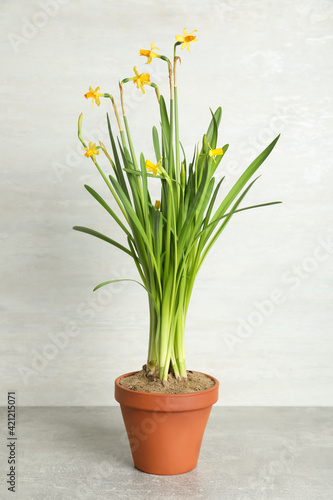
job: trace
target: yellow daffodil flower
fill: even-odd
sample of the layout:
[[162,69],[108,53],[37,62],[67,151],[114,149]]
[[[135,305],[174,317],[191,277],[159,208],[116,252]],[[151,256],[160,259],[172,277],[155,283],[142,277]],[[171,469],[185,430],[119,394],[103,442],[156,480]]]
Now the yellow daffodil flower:
[[160,170],[162,157],[156,165],[154,165],[151,161],[147,160],[146,161],[146,168],[147,170],[152,172],[154,177],[159,173],[161,173],[161,168]]
[[211,159],[212,158],[216,163],[215,156],[222,156],[223,154],[223,149],[221,148],[216,149],[212,149],[210,145],[208,144],[210,151],[208,153]]
[[158,200],[156,200],[155,204],[155,208],[158,210],[160,210],[161,206],[161,202]]
[[176,35],[176,41],[182,43],[181,48],[182,50],[187,47],[187,48],[190,53],[190,43],[197,41],[196,36],[193,36],[193,33],[198,30],[195,30],[193,31],[188,35],[185,28],[184,27],[183,34],[184,32],[184,36],[182,36]]
[[151,45],[151,49],[149,50],[140,50],[140,56],[145,56],[147,57],[147,61],[146,64],[151,64],[153,58],[159,57],[158,55],[151,51],[156,50],[160,50],[160,49],[154,46],[154,42],[152,42]]
[[94,105],[95,101],[97,105],[100,106],[100,101],[99,96],[105,95],[97,92],[100,90],[100,87],[97,87],[94,91],[93,89],[90,85],[89,88],[89,92],[84,95],[87,99],[90,98],[92,98],[92,107],[94,107]]
[[96,147],[96,143],[89,142],[89,147],[87,148],[81,148],[87,152],[83,155],[87,157],[87,158],[91,157],[96,161],[95,155],[100,155],[100,153],[97,149]]
[[133,83],[136,84],[138,89],[141,88],[142,93],[145,94],[144,84],[145,85],[150,83],[150,75],[145,73],[139,74],[136,67],[133,68],[133,69],[136,75],[133,79]]

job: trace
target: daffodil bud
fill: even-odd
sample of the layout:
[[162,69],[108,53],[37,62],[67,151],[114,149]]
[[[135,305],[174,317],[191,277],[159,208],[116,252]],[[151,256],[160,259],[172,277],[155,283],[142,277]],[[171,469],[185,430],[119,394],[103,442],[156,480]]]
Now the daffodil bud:
[[207,146],[207,139],[206,134],[204,134],[203,138],[203,142],[202,149],[203,147],[203,152],[206,152]]
[[83,118],[83,114],[81,113],[78,119],[78,136],[81,141],[81,134],[82,124]]

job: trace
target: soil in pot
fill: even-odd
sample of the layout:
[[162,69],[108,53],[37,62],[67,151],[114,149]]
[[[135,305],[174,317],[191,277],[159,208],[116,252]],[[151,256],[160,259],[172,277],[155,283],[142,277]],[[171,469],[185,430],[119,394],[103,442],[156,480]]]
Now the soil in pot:
[[168,376],[168,380],[163,382],[158,378],[157,374],[154,375],[148,374],[145,365],[142,370],[137,372],[133,375],[120,379],[120,385],[130,390],[153,393],[178,394],[191,393],[208,389],[214,386],[214,381],[209,377],[202,373],[191,371],[187,371],[187,379],[178,380],[170,373]]

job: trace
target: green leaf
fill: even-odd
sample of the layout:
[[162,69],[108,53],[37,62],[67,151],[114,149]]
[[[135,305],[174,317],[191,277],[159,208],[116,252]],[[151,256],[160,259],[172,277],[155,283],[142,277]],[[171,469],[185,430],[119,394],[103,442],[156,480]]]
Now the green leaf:
[[200,184],[197,192],[193,200],[188,208],[188,212],[178,239],[178,246],[180,251],[179,258],[181,258],[181,254],[183,251],[188,236],[192,230],[192,223],[197,212],[201,207],[204,200],[204,193],[207,188],[206,179],[207,181],[207,169],[204,169],[203,179]]
[[223,215],[230,205],[253,175],[272,151],[280,136],[279,134],[271,143],[250,165],[240,177],[224,199],[215,213],[212,219],[212,223]]
[[[143,172],[135,170],[131,169],[124,168],[123,170],[127,173],[131,173],[129,174],[137,176],[141,177]],[[149,174],[147,171],[146,175],[147,177],[158,178],[162,178],[159,175],[155,176],[153,174]]]
[[125,180],[123,174],[121,165],[119,157],[114,138],[111,127],[110,119],[108,113],[107,115],[108,131],[112,148],[115,164],[117,172],[117,179],[125,193],[128,195],[128,192]]
[[186,154],[183,146],[181,142],[180,141],[180,146],[182,150],[183,154],[184,160],[183,160],[185,164],[185,168],[186,166]]
[[213,207],[216,200],[217,195],[222,183],[225,178],[224,176],[219,182],[215,189],[206,214],[203,225],[203,228],[207,227],[208,222],[210,218]]
[[155,153],[157,163],[160,160],[162,156],[161,154],[159,141],[158,132],[155,126],[154,126],[152,130],[153,141]]
[[160,97],[160,111],[162,127],[163,134],[165,139],[166,145],[168,148],[169,143],[170,127],[168,115],[164,99],[162,95]]
[[138,232],[142,240],[145,244],[149,253],[154,266],[156,269],[158,271],[154,254],[153,249],[146,234],[144,227],[141,222],[133,208],[130,202],[125,195],[116,179],[111,177],[111,181],[118,195],[122,202],[125,209],[135,228]]
[[217,223],[221,220],[229,216],[243,211],[274,205],[283,203],[280,201],[276,201],[274,202],[269,202],[250,206],[237,209],[232,212],[228,212],[222,216],[216,221],[207,225],[208,226],[203,226],[203,229],[197,235],[197,237],[200,237],[205,231],[211,227],[216,227]]
[[96,237],[109,243],[120,249],[129,255],[134,258],[130,250],[125,247],[116,241],[112,239],[101,233],[89,228],[80,226],[74,226],[73,229]]
[[[217,139],[217,130],[220,124],[222,115],[222,109],[223,108],[219,107],[214,114],[212,112],[212,118],[209,125],[206,135],[207,141],[212,147],[214,149],[213,145],[214,141],[214,137],[216,134],[216,141]],[[200,154],[204,153],[203,149]]]
[[[253,185],[257,181],[259,176],[253,180],[246,188],[234,204],[231,210],[217,231],[208,244],[203,252],[199,265],[198,269],[199,269],[207,254],[213,245],[224,229],[236,211],[239,205]],[[210,232],[210,235],[214,229],[214,227]],[[214,220],[213,223],[218,222]],[[206,237],[206,242],[208,239]]]
[[147,171],[145,163],[145,158],[143,154],[144,153],[141,153],[140,158],[141,173],[142,179],[143,199],[145,217],[149,216],[148,215],[148,200],[150,203],[149,191],[148,193],[147,176]]
[[154,249],[156,257],[158,268],[161,268],[161,258],[163,239],[162,241],[163,221],[163,217],[160,211],[155,209],[153,212],[153,219],[154,245]]
[[121,221],[115,213],[109,206],[105,201],[94,189],[87,185],[83,185],[87,190],[105,209],[113,218],[126,234],[127,236],[132,237],[132,236],[128,230]]
[[147,288],[141,283],[139,281],[132,279],[119,279],[115,280],[111,280],[101,283],[94,288],[93,291],[95,291],[100,288],[109,284],[119,282],[129,281],[134,282],[140,285],[141,286],[148,292]]
[[215,158],[215,162],[213,162],[213,165],[212,174],[213,176],[220,163],[224,157],[229,147],[229,144],[227,144],[222,147],[223,153],[223,155],[216,157]]
[[213,123],[211,138],[212,139],[208,140],[209,144],[213,150],[214,149],[217,147],[218,129],[217,121],[216,120],[215,115],[212,111],[211,108],[210,110],[212,117],[212,125]]
[[[140,196],[140,192],[142,192],[142,188],[140,180],[132,176],[127,174],[127,178],[131,189],[133,200],[136,212],[142,216],[143,216],[142,210],[142,206]],[[129,156],[129,154],[126,148],[123,150],[119,145],[123,159],[123,164],[124,162],[125,167],[124,171],[137,172],[141,173],[141,171],[135,168]],[[120,185],[119,186],[122,191],[124,196],[128,202],[132,205],[131,200],[129,194],[123,191]],[[110,176],[111,183],[113,181]],[[123,198],[122,200],[124,205]]]

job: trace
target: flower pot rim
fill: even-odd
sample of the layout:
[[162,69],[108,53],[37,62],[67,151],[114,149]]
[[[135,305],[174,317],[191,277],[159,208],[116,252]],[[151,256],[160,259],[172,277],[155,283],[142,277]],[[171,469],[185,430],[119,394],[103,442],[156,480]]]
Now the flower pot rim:
[[[139,371],[139,370],[120,375],[115,381],[115,399],[122,405],[145,410],[160,411],[164,412],[175,411],[190,411],[211,406],[218,401],[219,381],[213,376],[200,372],[214,381],[214,386],[204,390],[193,392],[175,394],[163,393],[152,393],[144,391],[137,391],[123,387],[119,384],[120,379],[133,375]],[[159,407],[162,402],[163,406]]]

